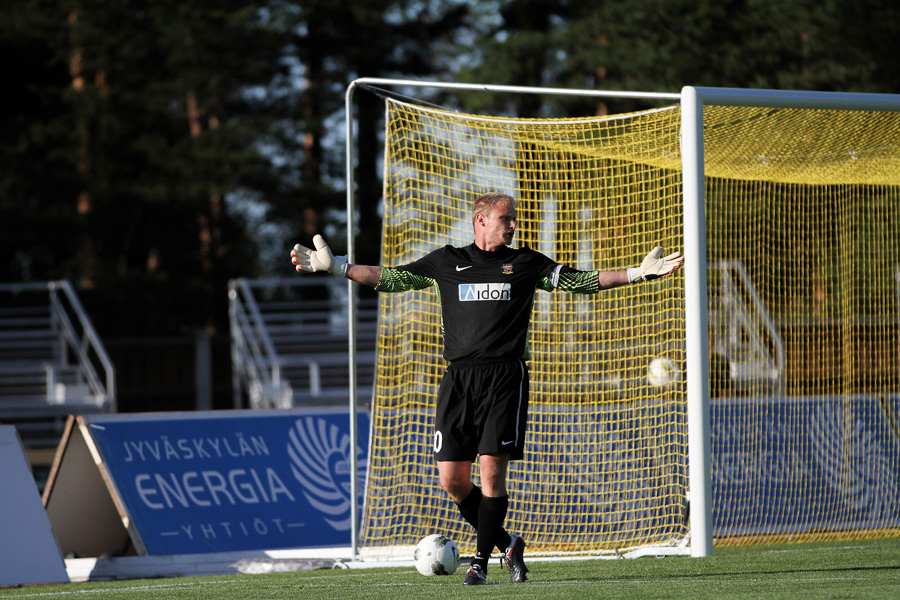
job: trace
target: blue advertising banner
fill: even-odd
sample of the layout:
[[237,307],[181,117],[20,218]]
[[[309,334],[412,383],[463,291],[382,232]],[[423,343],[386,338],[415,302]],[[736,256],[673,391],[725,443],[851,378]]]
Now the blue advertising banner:
[[358,491],[362,502],[370,419],[365,411],[358,412],[358,441],[351,445],[347,410],[294,409],[290,410],[94,416],[84,418],[138,539],[135,544],[147,555],[165,555],[350,545],[351,520],[350,451],[356,451],[359,460]]
[[[717,537],[900,527],[900,395],[876,395],[713,398],[711,402],[711,460],[713,535]],[[632,534],[622,525],[637,522],[650,528],[661,542],[670,538],[682,528],[682,514],[671,506],[670,491],[677,496],[686,482],[687,466],[683,453],[658,452],[663,446],[648,445],[645,437],[659,439],[670,435],[673,444],[687,444],[686,420],[680,405],[651,399],[639,402],[609,404],[605,413],[585,412],[578,406],[566,407],[537,404],[529,410],[531,430],[552,430],[546,441],[530,440],[526,455],[528,470],[511,469],[510,484],[516,498],[528,493],[564,507],[574,495],[588,505],[598,507],[587,519],[573,509],[528,530],[536,538],[551,540],[565,527],[582,528],[587,520],[599,539],[619,541]],[[641,473],[655,478],[650,486]],[[635,422],[642,422],[644,429],[633,428]]]
[[893,395],[853,395],[847,396],[764,398],[734,398],[714,400],[711,407],[711,432],[714,536],[790,532],[800,533],[826,529],[859,529],[900,526],[900,433],[897,419],[900,414],[900,397]]
[[[713,535],[717,537],[900,527],[900,395],[854,395],[846,396],[740,397],[711,400],[711,460]],[[545,543],[552,544],[575,532],[591,540],[625,544],[633,542],[635,522],[648,531],[648,542],[667,543],[683,535],[688,481],[686,406],[682,398],[610,403],[600,407],[535,403],[529,407],[529,436],[524,462],[512,465],[509,476],[512,519],[528,519],[528,535]],[[412,417],[406,408],[384,413],[385,419],[408,420],[427,424],[421,434],[405,440],[409,453],[431,452],[431,409]],[[426,497],[439,487],[437,470],[427,465],[405,484],[411,497]],[[422,522],[457,517],[449,500],[429,506],[402,506]],[[390,512],[397,497],[383,494],[369,500],[371,513]],[[545,519],[529,519],[532,500],[546,506],[567,508]],[[392,461],[391,448],[376,448],[371,460]],[[474,543],[474,537],[457,541]],[[577,510],[571,498],[579,498]]]

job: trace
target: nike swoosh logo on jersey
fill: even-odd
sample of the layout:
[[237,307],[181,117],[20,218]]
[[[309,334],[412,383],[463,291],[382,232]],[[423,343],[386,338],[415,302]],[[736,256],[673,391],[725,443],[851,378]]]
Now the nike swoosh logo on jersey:
[[457,272],[465,270],[470,268],[474,265],[462,266],[457,265],[456,268],[456,270]]
[[501,441],[501,445],[506,445],[513,444],[514,442],[514,440],[510,441]]

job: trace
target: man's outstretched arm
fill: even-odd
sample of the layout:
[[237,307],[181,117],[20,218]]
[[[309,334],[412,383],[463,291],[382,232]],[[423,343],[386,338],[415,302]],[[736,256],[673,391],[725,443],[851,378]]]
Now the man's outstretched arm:
[[382,271],[382,267],[378,266],[359,265],[352,264],[348,266],[345,277],[358,283],[372,287],[376,287],[381,278]]
[[558,289],[573,293],[585,293],[590,294],[628,284],[651,280],[671,274],[683,265],[684,259],[679,251],[663,257],[664,249],[658,245],[645,258],[640,266],[620,271],[579,271],[563,267],[558,268],[559,272],[554,274],[546,279],[541,287],[547,290]]
[[348,264],[346,256],[334,256],[331,250],[321,235],[316,234],[313,239],[315,249],[311,249],[299,244],[295,245],[291,252],[291,260],[297,271],[303,273],[328,272],[334,275],[345,277],[361,284],[375,287],[380,279],[382,269],[378,266],[356,265]]

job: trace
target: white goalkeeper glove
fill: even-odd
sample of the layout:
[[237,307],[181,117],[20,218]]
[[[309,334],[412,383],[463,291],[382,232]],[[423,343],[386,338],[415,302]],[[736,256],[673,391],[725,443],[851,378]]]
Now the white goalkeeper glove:
[[676,252],[664,257],[663,256],[664,249],[660,246],[656,246],[644,259],[639,267],[628,268],[627,271],[629,282],[634,283],[652,280],[669,274],[680,268],[683,264],[684,258],[680,252]]
[[298,272],[309,272],[307,273],[326,271],[338,276],[345,276],[348,266],[346,256],[339,256],[335,257],[322,236],[317,234],[313,238],[313,242],[316,249],[312,250],[300,244],[296,244],[291,252],[291,259]]

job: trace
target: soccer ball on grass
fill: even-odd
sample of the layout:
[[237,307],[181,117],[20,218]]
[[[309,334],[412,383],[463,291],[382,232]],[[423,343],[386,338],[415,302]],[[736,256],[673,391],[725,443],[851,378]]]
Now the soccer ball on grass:
[[449,575],[455,572],[459,565],[459,551],[457,546],[451,539],[439,534],[434,534],[425,537],[417,544],[414,555],[414,561],[417,571],[424,576],[438,575]]

